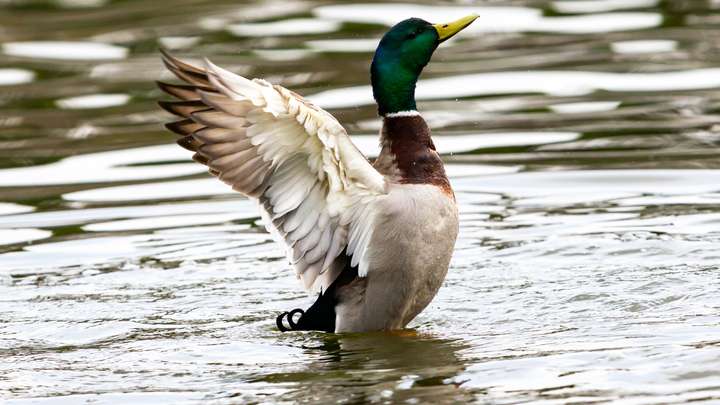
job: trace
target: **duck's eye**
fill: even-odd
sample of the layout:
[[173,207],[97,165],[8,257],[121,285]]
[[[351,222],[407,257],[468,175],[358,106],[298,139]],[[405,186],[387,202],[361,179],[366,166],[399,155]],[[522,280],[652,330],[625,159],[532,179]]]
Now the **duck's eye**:
[[413,39],[419,35],[419,31],[412,31],[412,32],[408,34],[408,38],[411,39]]

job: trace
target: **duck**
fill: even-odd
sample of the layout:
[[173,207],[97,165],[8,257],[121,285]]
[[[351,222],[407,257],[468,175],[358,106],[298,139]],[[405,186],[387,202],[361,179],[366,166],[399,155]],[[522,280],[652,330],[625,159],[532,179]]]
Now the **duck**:
[[434,24],[418,18],[409,18],[394,25],[381,38],[369,69],[373,94],[382,123],[379,155],[372,163],[357,148],[346,131],[332,115],[291,90],[261,79],[248,79],[204,60],[204,66],[195,66],[160,50],[164,66],[184,83],[157,82],[159,88],[177,100],[159,102],[160,107],[179,118],[166,124],[166,128],[179,135],[177,144],[195,153],[192,159],[207,166],[210,173],[236,191],[257,202],[261,217],[269,233],[286,248],[288,259],[305,289],[317,298],[307,310],[298,308],[279,314],[274,321],[280,331],[316,331],[335,333],[403,330],[433,300],[446,277],[459,230],[458,211],[455,196],[427,124],[416,108],[415,87],[420,75],[439,45],[470,25],[479,16],[470,15],[449,23]]

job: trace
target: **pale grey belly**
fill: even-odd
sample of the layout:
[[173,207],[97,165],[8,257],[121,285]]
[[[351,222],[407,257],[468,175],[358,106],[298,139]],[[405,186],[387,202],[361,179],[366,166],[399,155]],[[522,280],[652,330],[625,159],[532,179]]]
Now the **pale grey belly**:
[[388,196],[379,208],[376,224],[369,247],[369,270],[367,276],[342,291],[340,296],[341,302],[336,309],[337,316],[336,327],[337,332],[399,329],[404,327],[429,304],[444,281],[452,254],[458,231],[458,214],[454,201],[437,187],[429,185],[393,185]]

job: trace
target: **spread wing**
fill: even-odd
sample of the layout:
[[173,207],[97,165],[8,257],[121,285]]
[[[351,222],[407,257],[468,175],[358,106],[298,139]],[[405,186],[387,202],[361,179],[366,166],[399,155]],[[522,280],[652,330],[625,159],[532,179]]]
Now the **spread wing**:
[[345,265],[344,253],[351,257],[351,266],[358,266],[360,276],[367,274],[366,248],[373,230],[374,204],[386,191],[385,180],[352,143],[344,128],[327,112],[313,105],[292,91],[259,79],[249,80],[214,65],[206,60],[206,68],[194,67],[163,52],[163,60],[167,68],[186,84],[180,85],[158,82],[160,88],[181,101],[159,102],[162,108],[182,118],[165,126],[181,136],[177,143],[195,153],[194,159],[208,166],[211,173],[240,193],[257,200],[269,231],[287,246],[290,260],[307,289],[326,290]]

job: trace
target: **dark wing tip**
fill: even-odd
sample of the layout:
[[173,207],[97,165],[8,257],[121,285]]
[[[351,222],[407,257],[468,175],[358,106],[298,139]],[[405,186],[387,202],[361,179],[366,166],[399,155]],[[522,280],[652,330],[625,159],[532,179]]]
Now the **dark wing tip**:
[[175,102],[163,100],[160,101],[158,101],[158,106],[167,112],[168,112],[175,115],[179,115],[181,116],[183,115],[177,114],[176,109],[174,105]]
[[160,51],[162,60],[168,65],[168,64],[180,70],[205,76],[206,72],[205,70],[192,65],[181,60],[171,55],[166,49],[160,48],[159,51]]
[[191,119],[184,119],[178,121],[170,122],[165,124],[166,129],[180,135],[189,135],[200,129],[204,128],[204,126],[196,122]]
[[177,101],[169,101],[161,100],[163,101],[158,101],[158,105],[164,110],[172,114],[185,118],[189,118],[191,114],[198,111],[211,110],[206,104],[199,100]]
[[209,159],[203,155],[202,155],[199,153],[195,153],[192,157],[193,160],[199,163],[206,165],[208,165]]
[[195,90],[199,87],[188,85],[180,85],[172,84],[160,81],[156,81],[157,86],[163,91],[168,94],[182,100],[195,100],[200,99],[198,95]]
[[161,59],[166,68],[174,74],[178,78],[192,85],[199,87],[203,87],[208,89],[212,88],[211,84],[208,79],[206,71],[184,62],[172,56],[168,52],[161,48],[160,51],[161,55]]
[[173,84],[160,81],[156,81],[157,86],[166,93],[182,100],[196,100],[200,99],[199,91],[213,93],[217,93],[217,91],[211,88],[199,85],[191,85]]
[[185,149],[190,151],[197,152],[198,150],[203,144],[191,135],[186,136],[182,137],[176,141],[177,144]]
[[167,59],[171,59],[172,57],[167,49],[161,46],[159,47],[158,48],[159,53],[160,51],[162,57]]

